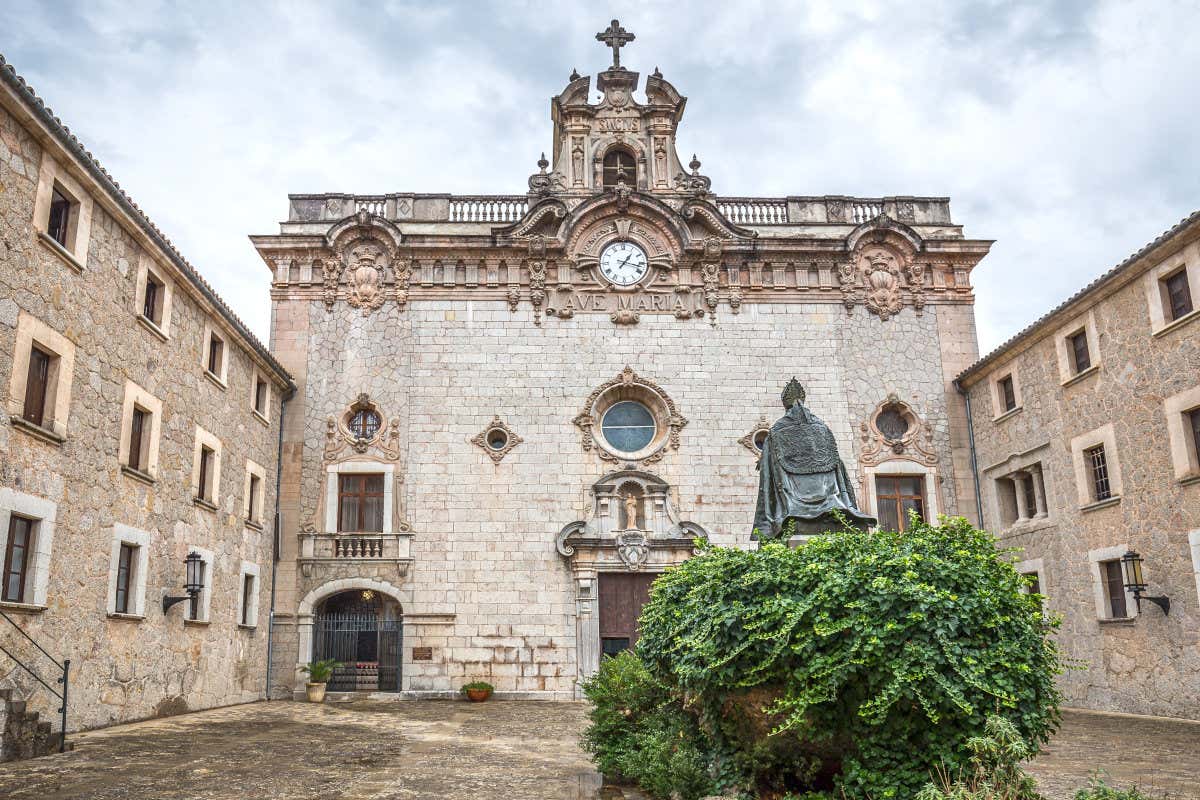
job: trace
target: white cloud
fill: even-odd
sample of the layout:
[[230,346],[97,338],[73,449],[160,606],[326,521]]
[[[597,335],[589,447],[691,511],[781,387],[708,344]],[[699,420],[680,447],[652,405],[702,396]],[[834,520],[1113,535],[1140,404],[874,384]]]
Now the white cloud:
[[287,192],[348,191],[520,192],[539,152],[550,149],[549,97],[561,90],[572,67],[594,75],[608,60],[593,36],[614,15],[638,35],[622,61],[646,75],[657,65],[690,100],[680,134],[681,155],[698,152],[717,191],[732,194],[947,194],[968,236],[998,240],[974,275],[982,348],[992,347],[1200,205],[1194,76],[1200,73],[1200,51],[1192,40],[1200,14],[1194,3],[973,3],[848,4],[826,2],[659,4],[618,2],[599,14],[592,4],[388,3],[7,3],[0,7],[0,49],[257,332],[266,337],[268,273],[245,236],[271,232],[285,213]]

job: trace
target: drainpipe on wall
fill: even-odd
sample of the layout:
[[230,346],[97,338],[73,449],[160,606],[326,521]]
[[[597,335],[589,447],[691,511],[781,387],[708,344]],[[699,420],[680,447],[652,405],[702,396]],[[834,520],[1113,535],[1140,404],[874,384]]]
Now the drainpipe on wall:
[[279,547],[281,532],[280,495],[282,468],[282,453],[286,405],[294,392],[290,392],[281,398],[279,421],[279,430],[277,446],[276,477],[276,507],[274,515],[270,595],[270,602],[267,631],[268,639],[267,643],[265,700],[270,701],[270,686],[273,640],[277,568],[279,560]]
[[971,401],[968,393],[957,378],[952,382],[955,388],[965,401],[969,442],[970,464],[972,473],[975,495],[977,518],[977,526],[983,528],[982,503],[978,470]]

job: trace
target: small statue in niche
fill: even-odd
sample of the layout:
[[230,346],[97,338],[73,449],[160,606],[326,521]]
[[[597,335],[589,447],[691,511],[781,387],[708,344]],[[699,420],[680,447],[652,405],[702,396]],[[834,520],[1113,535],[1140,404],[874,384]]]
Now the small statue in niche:
[[864,530],[877,524],[876,520],[858,509],[854,492],[831,430],[804,406],[805,390],[794,377],[783,390],[782,399],[787,413],[773,425],[764,442],[759,463],[760,477],[754,527],[758,539],[765,541],[781,539],[785,524],[790,520],[795,521],[795,534],[809,534],[843,529],[839,514],[852,527]]
[[626,492],[623,499],[625,519],[625,530],[631,530],[637,529],[639,500],[632,492]]

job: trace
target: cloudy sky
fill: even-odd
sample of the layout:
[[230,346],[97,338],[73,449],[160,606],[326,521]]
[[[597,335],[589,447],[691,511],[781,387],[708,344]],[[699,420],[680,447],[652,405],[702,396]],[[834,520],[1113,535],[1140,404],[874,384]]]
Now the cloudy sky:
[[562,89],[572,68],[593,75],[608,64],[609,54],[593,37],[615,15],[638,39],[622,52],[624,65],[648,75],[656,66],[690,99],[678,139],[685,162],[696,151],[720,195],[947,195],[968,236],[998,240],[974,275],[982,350],[987,351],[1200,205],[1199,2],[1114,2],[781,2],[650,3],[322,2],[4,2],[0,3],[0,50],[252,327],[265,338],[268,326],[268,272],[245,237],[277,230],[290,191],[520,193],[539,153],[550,148],[549,98]]

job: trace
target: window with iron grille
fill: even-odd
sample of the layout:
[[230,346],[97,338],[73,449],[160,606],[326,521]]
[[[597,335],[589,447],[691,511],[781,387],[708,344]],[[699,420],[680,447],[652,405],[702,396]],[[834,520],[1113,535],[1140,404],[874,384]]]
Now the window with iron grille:
[[36,520],[12,514],[9,523],[7,545],[5,549],[3,572],[3,584],[0,599],[7,602],[25,602],[26,585],[31,569]]
[[1186,269],[1181,269],[1163,281],[1166,292],[1167,305],[1171,320],[1176,320],[1192,312],[1194,308]]
[[137,546],[123,542],[120,545],[116,583],[114,608],[116,613],[125,614],[131,613],[130,608],[130,596],[136,559]]
[[356,439],[372,439],[381,427],[381,416],[372,409],[359,409],[351,416],[348,427]]
[[1012,375],[1008,375],[1000,379],[998,383],[999,387],[1004,411],[1010,411],[1016,408],[1017,404],[1015,393],[1015,387]]
[[383,512],[384,498],[384,474],[339,474],[339,499],[338,532],[382,532],[384,528]]
[[1089,470],[1092,488],[1092,499],[1097,502],[1112,498],[1109,473],[1104,445],[1098,445],[1084,451],[1086,465]]
[[1074,369],[1074,373],[1077,374],[1088,370],[1091,366],[1091,362],[1086,331],[1082,329],[1069,337],[1068,341],[1070,345]]
[[50,385],[52,369],[56,356],[34,345],[31,349],[29,359],[25,396],[22,417],[27,421],[40,427],[45,426],[47,405],[50,398]]
[[908,511],[915,511],[920,519],[925,519],[925,507],[924,476],[876,476],[876,498],[880,527],[885,530],[904,532],[909,526]]
[[1101,562],[1100,566],[1104,583],[1104,588],[1110,614],[1112,619],[1120,619],[1128,616],[1124,584],[1124,578],[1120,559]]

